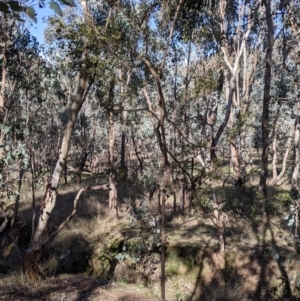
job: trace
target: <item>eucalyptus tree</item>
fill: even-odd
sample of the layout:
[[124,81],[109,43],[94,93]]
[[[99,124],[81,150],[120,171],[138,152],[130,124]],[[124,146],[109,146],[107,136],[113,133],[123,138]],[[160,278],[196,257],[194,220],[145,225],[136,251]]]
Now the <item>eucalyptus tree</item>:
[[149,3],[146,0],[138,3],[129,3],[118,9],[130,22],[131,30],[137,35],[139,43],[138,52],[138,56],[142,64],[139,65],[140,74],[143,79],[142,92],[145,98],[151,121],[160,152],[161,160],[160,168],[161,178],[159,182],[159,190],[161,209],[161,279],[161,298],[165,301],[165,250],[166,244],[165,221],[165,204],[167,196],[167,190],[170,183],[171,171],[171,164],[178,164],[179,163],[175,156],[170,151],[170,133],[167,125],[175,126],[170,117],[172,110],[172,101],[170,101],[173,93],[168,93],[171,89],[167,87],[169,70],[168,70],[171,53],[171,45],[174,41],[175,29],[178,19],[179,13],[183,6],[183,1],[175,1],[171,3],[156,1]]
[[289,46],[290,50],[290,54],[293,64],[295,67],[296,91],[297,91],[295,108],[294,109],[294,114],[295,119],[294,128],[294,163],[292,175],[291,180],[291,189],[293,193],[293,198],[298,199],[299,197],[299,193],[298,178],[300,163],[300,125],[300,93],[299,72],[300,60],[299,62],[300,46],[300,41],[298,33],[299,31],[299,25],[297,21],[297,16],[299,12],[299,1],[293,1],[289,2],[285,1],[283,3],[286,10],[286,24],[289,25],[291,37],[290,41],[287,45]]
[[62,10],[59,4],[60,2],[60,4],[68,6],[76,7],[75,1],[71,0],[58,0],[59,2],[52,0],[49,2],[47,4],[45,0],[41,0],[33,1],[37,3],[35,3],[31,2],[30,5],[26,5],[26,0],[25,2],[13,1],[14,0],[10,1],[1,0],[0,3],[0,12],[7,15],[10,15],[15,19],[23,22],[24,20],[22,19],[23,15],[24,14],[31,19],[36,23],[37,21],[37,14],[34,6],[37,4],[40,8],[44,8],[46,4],[48,5],[49,3],[49,8],[53,10],[56,14],[62,16]]
[[[50,120],[54,117],[52,114],[54,110],[49,110],[49,103],[54,99],[50,97],[55,94],[56,73],[41,54],[41,50],[37,42],[23,26],[14,19],[7,16],[1,16],[1,38],[2,71],[0,76],[1,82],[1,94],[3,102],[3,106],[1,110],[1,153],[0,161],[1,169],[1,190],[6,192],[8,199],[14,200],[14,211],[11,219],[10,226],[12,230],[15,225],[18,215],[18,206],[20,198],[20,191],[26,172],[27,178],[31,183],[33,191],[32,197],[33,221],[35,212],[34,182],[36,178],[36,171],[34,162],[41,160],[43,151],[48,148],[48,143],[51,139],[43,139],[45,134],[50,133],[49,128],[44,127],[45,123],[41,120]],[[10,235],[15,247],[19,250],[11,230]],[[19,257],[15,262],[21,262],[21,251],[18,251]],[[30,165],[31,176],[29,171]],[[1,231],[5,228],[1,227]]]
[[[109,194],[109,208],[114,210],[116,216],[118,214],[118,206],[117,183],[120,179],[122,173],[126,178],[125,155],[125,151],[126,123],[127,113],[125,108],[128,101],[128,95],[134,95],[134,88],[130,90],[129,85],[134,66],[133,59],[137,46],[137,42],[128,25],[122,16],[117,13],[117,3],[111,3],[104,1],[102,2],[91,2],[89,7],[92,15],[93,28],[95,35],[92,52],[95,59],[99,62],[103,69],[102,73],[97,72],[95,79],[96,95],[98,99],[99,105],[106,113],[107,117],[108,160],[108,180],[110,189]],[[116,133],[118,125],[115,120],[122,114],[123,116],[123,122],[121,137],[121,168],[116,163],[116,141],[117,135]]]
[[262,145],[261,168],[261,172],[259,184],[259,188],[266,198],[267,194],[267,188],[266,184],[268,175],[268,159],[269,137],[269,116],[270,96],[270,92],[272,73],[271,75],[272,65],[272,58],[274,39],[274,28],[272,12],[271,10],[272,4],[271,0],[267,0],[265,4],[265,13],[267,25],[267,48],[265,60],[266,65],[265,69],[264,84],[263,105],[262,118]]
[[[1,160],[2,169],[7,163],[7,156],[12,155],[14,148],[18,149],[22,144],[23,149],[22,154],[28,153],[28,146],[34,141],[32,135],[36,133],[36,123],[39,121],[32,116],[38,115],[43,107],[43,103],[53,83],[52,70],[48,67],[46,62],[40,55],[40,50],[35,38],[31,37],[28,31],[21,26],[17,24],[15,20],[4,16],[1,23],[1,34],[3,37],[1,44],[2,68],[1,79],[1,96],[2,102],[0,139],[2,147]],[[25,148],[25,139],[26,138],[27,145]]]
[[[231,163],[233,167],[234,181],[236,185],[241,185],[244,181],[244,176],[241,169],[240,155],[237,148],[238,144],[237,135],[241,132],[240,128],[244,126],[246,116],[249,108],[251,88],[256,70],[257,56],[255,49],[259,48],[260,38],[257,43],[253,43],[255,37],[259,36],[255,33],[254,28],[255,18],[257,18],[260,5],[260,2],[236,1],[220,1],[214,10],[203,12],[203,19],[205,19],[205,23],[199,24],[199,28],[196,32],[194,42],[201,47],[201,43],[206,43],[210,40],[214,46],[211,50],[203,48],[203,54],[204,56],[211,52],[210,59],[216,65],[221,66],[221,71],[218,79],[215,79],[215,95],[208,96],[207,92],[203,91],[202,96],[209,99],[210,109],[203,114],[204,128],[208,125],[210,128],[210,142],[211,146],[210,157],[213,162],[216,158],[216,153],[220,139],[226,134],[229,139],[231,154]],[[225,113],[222,117],[220,111],[222,107],[222,101],[225,101]],[[208,28],[206,22],[210,25]],[[215,130],[216,125],[219,127]],[[224,130],[229,127],[227,131]]]
[[[273,54],[275,58],[273,64],[273,79],[271,87],[271,92],[272,98],[270,112],[270,118],[273,120],[270,135],[270,139],[272,139],[272,180],[270,181],[270,185],[280,184],[286,171],[287,164],[292,147],[293,148],[294,144],[292,140],[294,135],[293,112],[296,102],[297,97],[296,93],[295,76],[295,68],[291,62],[284,62],[281,47],[275,47],[278,45],[282,45],[284,37],[278,39],[275,45]],[[280,156],[282,165],[280,172],[278,172],[278,166],[277,166]]]
[[45,237],[44,237],[49,218],[55,206],[57,198],[57,192],[60,179],[63,169],[65,165],[72,134],[76,119],[89,90],[91,83],[88,84],[88,74],[87,70],[88,56],[88,46],[87,31],[89,27],[89,17],[85,0],[83,3],[83,9],[82,26],[85,30],[82,37],[81,48],[82,46],[82,55],[78,65],[79,74],[78,79],[78,87],[70,108],[70,112],[62,140],[59,156],[51,179],[51,183],[47,186],[43,201],[42,202],[41,209],[37,225],[35,229],[30,243],[26,251],[24,261],[24,270],[31,279],[35,279],[39,277],[39,271],[37,263],[44,246],[45,241]]
[[[47,35],[48,40],[54,42],[56,47],[60,47],[61,53],[57,53],[59,48],[56,48],[56,56],[67,65],[68,72],[73,74],[78,72],[78,79],[79,81],[76,94],[70,97],[69,105],[69,115],[66,122],[64,134],[62,136],[61,146],[57,162],[52,175],[51,181],[47,186],[45,194],[41,204],[41,208],[40,215],[29,246],[26,251],[24,262],[24,269],[30,278],[35,279],[39,276],[38,261],[45,244],[49,244],[53,235],[49,237],[45,237],[45,231],[50,216],[55,206],[57,199],[57,192],[60,179],[63,170],[66,164],[67,157],[76,120],[82,106],[91,90],[98,99],[100,106],[107,106],[108,110],[115,109],[112,105],[114,98],[113,96],[115,88],[114,80],[116,72],[115,66],[116,64],[112,54],[118,49],[114,47],[114,37],[112,37],[112,43],[106,31],[111,29],[110,24],[111,20],[109,12],[103,7],[94,11],[83,1],[83,17],[78,16],[76,11],[72,11],[66,15],[64,20],[53,19],[49,21],[55,25]],[[99,18],[100,22],[96,24],[93,14],[97,14]],[[107,74],[110,78],[109,85],[105,84]],[[104,68],[106,72],[102,74],[98,73],[100,68]],[[104,40],[99,33],[99,29],[104,35]],[[113,162],[113,149],[110,158]],[[110,122],[114,116],[110,114]],[[82,37],[77,37],[79,32]],[[113,138],[111,135],[112,144],[113,146]],[[59,66],[54,64],[54,68]],[[114,207],[117,208],[116,201]],[[115,181],[111,184],[115,185]],[[56,232],[60,230],[60,226]]]

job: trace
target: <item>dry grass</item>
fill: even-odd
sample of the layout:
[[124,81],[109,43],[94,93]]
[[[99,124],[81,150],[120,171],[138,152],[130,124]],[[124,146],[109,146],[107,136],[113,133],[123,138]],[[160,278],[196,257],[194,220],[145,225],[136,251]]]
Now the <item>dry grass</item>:
[[[217,270],[218,250],[218,229],[209,216],[201,214],[182,217],[172,215],[172,207],[168,212],[167,232],[168,236],[166,271],[167,280],[166,285],[167,300],[204,300],[215,301],[254,300],[254,296],[262,280],[262,272],[265,268],[264,278],[269,289],[263,288],[260,294],[267,296],[272,292],[274,300],[279,300],[286,292],[287,283],[280,280],[288,275],[288,284],[294,296],[298,286],[298,271],[300,267],[298,258],[289,239],[291,235],[288,228],[284,227],[279,215],[284,209],[284,205],[277,204],[281,199],[274,202],[271,220],[267,227],[261,223],[261,208],[255,194],[248,190],[244,191],[233,188],[215,190],[227,200],[230,225],[226,231],[226,267],[224,271]],[[21,287],[27,296],[38,295],[39,286],[43,286],[44,293],[48,285],[53,289],[54,285],[51,281],[63,273],[72,273],[109,281],[116,285],[110,289],[120,295],[120,290],[160,298],[160,273],[159,254],[155,254],[155,269],[151,273],[141,264],[134,265],[131,257],[118,263],[114,257],[122,251],[124,244],[139,245],[153,240],[154,234],[147,224],[148,215],[159,216],[155,204],[149,204],[149,212],[145,213],[142,219],[134,222],[127,219],[131,200],[127,193],[121,196],[120,215],[118,219],[108,212],[108,191],[91,191],[82,195],[78,205],[78,214],[58,235],[42,259],[42,265],[47,276],[55,278],[31,285],[27,284],[22,276],[14,275],[1,280],[4,291],[7,296],[17,295]],[[74,196],[80,188],[76,185],[61,185],[56,214],[51,217],[49,228],[55,229],[72,210]],[[25,189],[22,193],[25,197],[21,202],[18,224],[19,229],[16,233],[17,243],[21,242],[25,230],[29,233],[32,215],[30,200],[31,192]],[[2,237],[1,241],[0,274],[3,263],[13,258],[13,252]],[[37,192],[38,201],[43,197],[43,189]],[[2,273],[11,270],[8,263]],[[271,193],[278,197],[279,193],[275,190]],[[142,198],[135,201],[139,207]],[[167,201],[171,207],[173,202],[171,198]],[[283,197],[282,203],[286,202]]]

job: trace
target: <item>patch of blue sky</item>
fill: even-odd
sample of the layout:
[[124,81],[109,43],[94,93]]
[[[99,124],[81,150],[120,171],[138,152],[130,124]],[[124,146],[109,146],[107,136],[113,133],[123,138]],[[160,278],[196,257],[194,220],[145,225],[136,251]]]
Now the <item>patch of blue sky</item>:
[[34,21],[26,22],[29,30],[32,36],[36,37],[38,42],[41,44],[45,43],[44,42],[44,30],[45,30],[47,26],[46,19],[51,16],[55,15],[54,11],[50,9],[48,5],[47,4],[44,8],[40,8],[38,7],[40,6],[36,5],[34,7],[35,11],[37,14],[37,23],[32,22]]

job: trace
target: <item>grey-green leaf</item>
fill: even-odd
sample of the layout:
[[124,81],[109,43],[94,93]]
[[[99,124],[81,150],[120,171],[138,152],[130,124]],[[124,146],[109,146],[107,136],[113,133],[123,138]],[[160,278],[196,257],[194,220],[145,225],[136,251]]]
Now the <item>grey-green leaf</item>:
[[58,15],[62,17],[63,17],[63,14],[60,7],[56,2],[52,0],[50,3],[50,6],[49,7]]
[[289,218],[289,214],[286,214],[283,218],[283,220],[288,220]]
[[36,24],[37,22],[37,20],[36,15],[37,15],[33,7],[27,7],[29,6],[25,7],[25,12]]
[[76,7],[76,5],[74,1],[72,0],[61,0],[59,1],[66,5],[74,7]]
[[293,225],[295,220],[294,219],[293,217],[292,219],[290,219],[287,225],[288,226],[292,226]]

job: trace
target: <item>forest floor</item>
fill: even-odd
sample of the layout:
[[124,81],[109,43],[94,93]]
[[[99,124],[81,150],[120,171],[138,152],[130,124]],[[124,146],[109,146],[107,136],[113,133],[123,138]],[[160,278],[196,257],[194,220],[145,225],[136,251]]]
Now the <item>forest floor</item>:
[[[211,197],[210,192],[204,189],[199,192],[196,205],[182,217],[178,212],[174,214],[172,196],[167,201],[167,249],[166,272],[166,300],[171,301],[203,300],[207,301],[286,300],[300,300],[300,261],[293,239],[292,230],[282,218],[289,210],[291,201],[287,185],[269,189],[269,201],[266,205],[253,185],[242,187],[224,186],[220,184],[213,187],[219,203],[225,203],[222,211],[229,216],[224,235],[226,250],[225,262],[219,251],[219,230],[214,221],[213,210],[203,212],[203,207]],[[40,263],[46,278],[35,283],[29,283],[15,268],[16,250],[7,231],[0,236],[1,253],[0,258],[0,301],[51,300],[105,300],[142,301],[159,300],[160,292],[159,234],[159,212],[156,201],[150,203],[145,200],[144,191],[137,189],[129,189],[123,186],[119,188],[120,206],[118,219],[107,210],[108,191],[89,191],[81,196],[76,217],[60,232],[42,258]],[[30,238],[32,215],[31,204],[27,201],[30,197],[30,192],[24,190],[20,205],[20,214],[13,235],[21,250],[25,248]],[[55,230],[72,210],[74,198],[80,186],[72,184],[61,186],[56,214],[50,217],[49,231]],[[92,181],[88,179],[85,184],[103,184],[103,177]],[[43,194],[43,186],[37,194],[40,201]],[[269,209],[267,216],[262,213],[265,206]],[[152,224],[157,217],[157,225]]]
[[0,301],[13,301],[17,300],[24,301],[34,300],[47,301],[128,301],[153,301],[158,299],[152,298],[147,296],[144,288],[139,286],[112,282],[106,283],[93,278],[89,278],[80,274],[73,275],[67,274],[63,274],[39,282],[27,284],[11,276],[0,279],[0,290],[1,292]]

